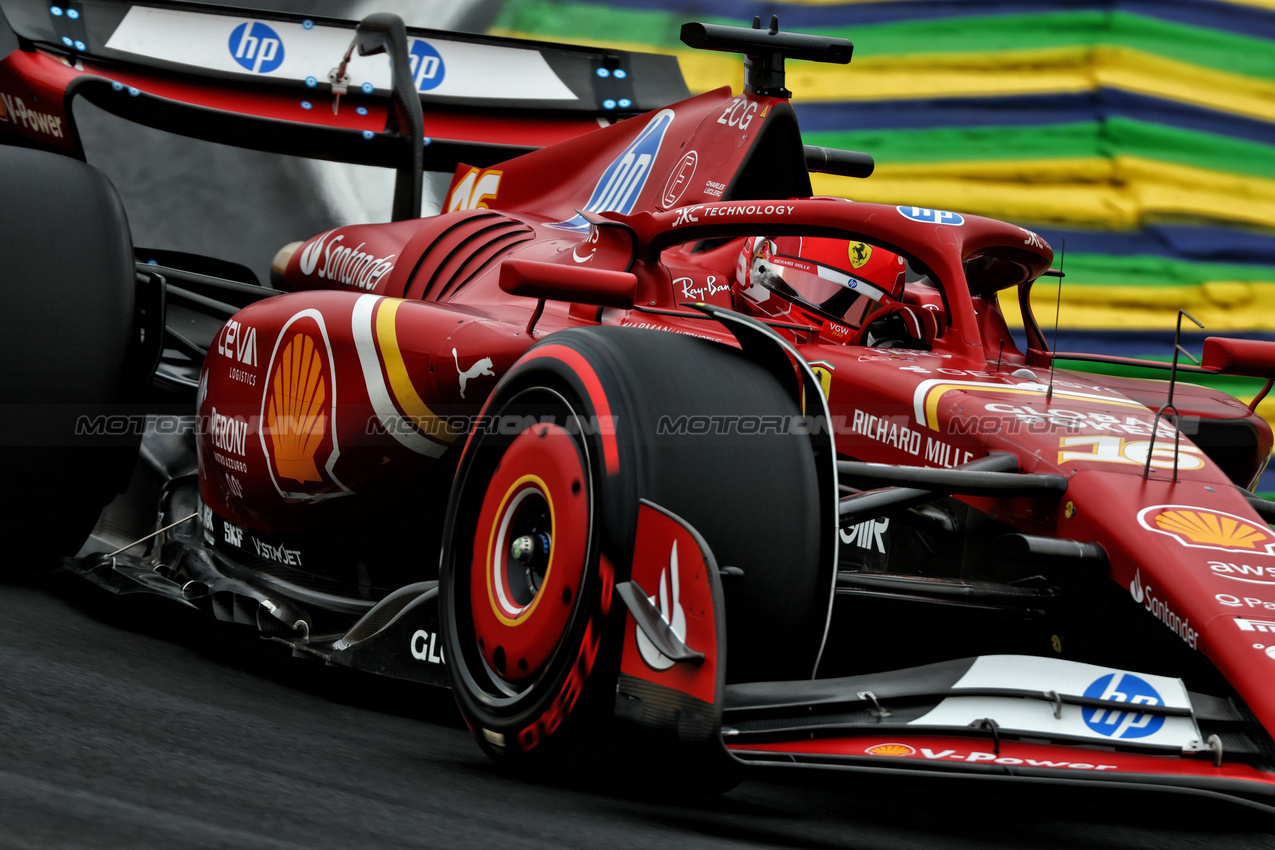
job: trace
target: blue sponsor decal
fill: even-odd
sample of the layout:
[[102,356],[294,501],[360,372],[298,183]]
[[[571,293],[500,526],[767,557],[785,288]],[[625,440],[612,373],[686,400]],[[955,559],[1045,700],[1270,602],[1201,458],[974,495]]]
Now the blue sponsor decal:
[[[1120,739],[1133,739],[1147,737],[1160,730],[1165,720],[1164,715],[1153,715],[1131,710],[1104,708],[1084,708],[1082,712],[1083,720],[1090,729],[1104,736]],[[1152,686],[1140,677],[1127,673],[1111,673],[1097,679],[1083,692],[1085,698],[1108,700],[1136,706],[1141,705],[1162,706],[1165,702]]]
[[[637,136],[604,171],[584,208],[584,212],[599,213],[612,211],[627,215],[631,213],[638,198],[646,184],[664,137],[674,117],[672,109],[664,109],[655,115]],[[587,233],[591,225],[583,216],[577,214],[570,219],[548,225],[558,229]]]
[[445,75],[445,65],[440,55],[434,47],[424,40],[415,39],[410,50],[410,64],[414,83],[419,91],[428,91],[434,89],[443,82]]
[[272,28],[261,22],[248,22],[241,24],[232,31],[229,41],[229,51],[237,63],[249,71],[256,73],[269,73],[275,71],[283,63],[285,52],[282,40]]
[[911,206],[897,206],[897,211],[906,218],[917,222],[958,226],[964,223],[963,217],[959,214],[954,212]]

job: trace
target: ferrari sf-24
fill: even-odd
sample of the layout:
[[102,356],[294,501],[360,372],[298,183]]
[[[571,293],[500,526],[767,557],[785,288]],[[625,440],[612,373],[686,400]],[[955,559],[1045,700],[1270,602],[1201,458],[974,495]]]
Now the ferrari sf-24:
[[[497,762],[535,775],[598,750],[654,754],[698,777],[806,772],[946,776],[1064,788],[1136,789],[1275,807],[1275,511],[1253,492],[1272,446],[1272,430],[1250,405],[1191,380],[1216,374],[1275,379],[1275,343],[1208,337],[1200,360],[1143,361],[1144,379],[1075,370],[1113,359],[1051,350],[1049,311],[1037,319],[1031,290],[1057,291],[1054,250],[1033,230],[963,212],[812,196],[811,172],[867,177],[871,156],[804,145],[785,79],[785,60],[849,63],[851,42],[755,27],[685,24],[688,46],[745,55],[745,86],[689,96],[673,58],[406,28],[390,14],[355,22],[156,2],[2,0],[20,47],[0,62],[0,222],[6,325],[3,363],[5,534],[70,554],[66,568],[116,593],[157,593],[334,664],[450,689],[479,746]],[[235,263],[134,244],[111,182],[86,163],[71,104],[77,96],[128,120],[215,142],[394,169],[393,221],[340,226],[281,249],[267,285]],[[439,213],[421,217],[422,171],[453,173]],[[1025,331],[1016,338],[1001,307],[1017,301]]]

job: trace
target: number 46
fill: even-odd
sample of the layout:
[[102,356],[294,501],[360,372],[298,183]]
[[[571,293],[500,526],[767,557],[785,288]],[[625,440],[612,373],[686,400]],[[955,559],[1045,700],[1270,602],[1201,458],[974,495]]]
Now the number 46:
[[[1156,440],[1153,448],[1150,440],[1131,440],[1109,435],[1093,436],[1072,436],[1060,438],[1060,448],[1086,446],[1092,449],[1088,451],[1059,451],[1058,464],[1074,460],[1146,465],[1149,450],[1151,455],[1151,466],[1160,469],[1170,469],[1174,467],[1174,441],[1170,438]],[[1186,444],[1180,444],[1176,466],[1185,471],[1204,467],[1204,460],[1198,447]]]

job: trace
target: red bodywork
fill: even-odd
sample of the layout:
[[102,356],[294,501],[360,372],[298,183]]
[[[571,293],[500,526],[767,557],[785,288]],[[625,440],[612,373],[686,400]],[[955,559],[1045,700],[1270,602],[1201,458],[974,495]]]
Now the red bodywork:
[[[203,502],[235,525],[285,532],[385,510],[459,443],[497,381],[533,343],[567,327],[602,324],[658,329],[736,343],[727,328],[685,305],[697,301],[747,312],[754,308],[741,294],[739,254],[748,236],[808,233],[894,245],[929,271],[933,285],[909,283],[904,301],[941,312],[946,327],[929,352],[841,345],[845,330],[794,304],[764,317],[789,338],[824,383],[840,458],[912,466],[955,467],[993,451],[1011,453],[1023,472],[1056,472],[1069,480],[1063,500],[967,497],[964,501],[1029,535],[1099,542],[1111,560],[1110,578],[1219,670],[1266,729],[1275,729],[1275,641],[1245,618],[1275,609],[1275,535],[1239,490],[1255,482],[1272,444],[1271,429],[1243,404],[1217,391],[1179,384],[1175,405],[1182,416],[1247,421],[1257,433],[1257,450],[1224,469],[1165,421],[1150,449],[1152,421],[1167,400],[1168,384],[1062,372],[1051,374],[1047,352],[1018,349],[999,310],[997,287],[967,280],[964,263],[976,255],[1010,251],[1028,283],[1051,266],[1052,248],[1025,228],[972,215],[805,197],[757,197],[754,193],[787,185],[792,195],[809,195],[793,113],[785,100],[720,89],[581,136],[593,123],[492,122],[493,134],[557,144],[489,168],[458,168],[439,217],[341,228],[310,238],[289,259],[285,293],[247,307],[223,328],[207,358],[200,389],[200,480]],[[1082,764],[1075,748],[1014,742],[996,754],[977,743],[926,736],[896,743],[893,736],[818,740],[818,750],[880,760],[907,758],[1023,766],[1033,758],[1079,770],[1207,774],[1269,784],[1270,776],[1245,767],[1146,755],[1109,754]],[[110,70],[111,79],[209,106],[288,120],[329,121],[325,108],[295,116],[294,98]],[[49,56],[18,53],[0,65],[0,88],[65,123],[61,93],[92,65],[73,68]],[[1250,374],[1275,376],[1275,360],[1267,351],[1236,351],[1211,363]],[[60,144],[55,123],[23,121],[17,132],[43,144]],[[385,125],[384,99],[367,97],[369,130]]]
[[[1185,436],[1180,438],[1177,482],[1173,483],[1174,429],[1162,422],[1148,478],[1142,475],[1155,412],[1165,401],[1167,385],[1068,373],[1029,368],[1001,317],[994,292],[970,293],[961,264],[972,255],[1007,246],[1029,255],[1035,277],[1053,261],[1051,248],[1022,227],[968,215],[960,225],[914,221],[894,207],[820,199],[718,202],[709,193],[714,183],[727,185],[780,101],[718,90],[674,106],[667,131],[639,184],[632,214],[606,213],[583,233],[554,227],[585,207],[600,178],[653,117],[639,118],[479,172],[459,169],[446,207],[475,207],[417,221],[341,228],[308,241],[287,266],[287,285],[298,292],[248,307],[236,319],[236,343],[209,354],[203,415],[234,418],[236,425],[209,429],[201,449],[204,500],[237,524],[272,529],[311,525],[332,511],[373,510],[392,500],[462,433],[463,415],[474,412],[502,374],[533,342],[565,327],[599,323],[656,328],[732,341],[729,332],[682,305],[690,300],[740,308],[736,272],[740,238],[699,254],[689,250],[698,240],[801,230],[837,231],[905,248],[943,283],[941,290],[918,288],[908,298],[945,309],[948,328],[929,353],[830,344],[823,320],[794,306],[786,322],[807,329],[787,330],[803,356],[825,374],[840,456],[883,463],[953,467],[996,450],[1015,454],[1024,472],[1058,472],[1070,480],[1064,504],[970,499],[975,505],[1031,534],[1100,541],[1112,560],[1112,578],[1223,672],[1265,724],[1275,724],[1275,698],[1266,666],[1275,663],[1236,623],[1236,602],[1275,586],[1275,535],[1254,513],[1231,479]],[[539,302],[501,289],[501,268],[522,263],[560,265],[564,276],[595,268],[603,290],[628,281],[635,309],[548,300],[530,333],[526,328]],[[1251,480],[1272,441],[1268,427],[1241,403],[1219,392],[1182,384],[1174,399],[1181,415],[1250,420],[1261,432],[1263,451],[1242,472]],[[260,428],[285,403],[296,407],[296,428]],[[727,122],[740,111],[757,117],[743,130]],[[241,433],[242,454],[227,452],[225,439]],[[290,474],[282,466],[287,450],[300,455]]]

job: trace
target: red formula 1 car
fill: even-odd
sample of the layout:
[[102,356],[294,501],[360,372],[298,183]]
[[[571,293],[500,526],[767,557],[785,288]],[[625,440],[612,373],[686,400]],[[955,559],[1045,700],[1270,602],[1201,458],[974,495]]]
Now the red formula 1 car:
[[[1061,371],[1030,311],[1032,282],[1051,273],[1053,250],[1029,229],[957,212],[811,197],[810,170],[867,175],[867,156],[803,146],[783,75],[785,58],[848,63],[850,43],[776,31],[687,24],[688,45],[747,55],[747,86],[674,101],[680,81],[661,58],[409,30],[387,15],[350,23],[199,8],[76,0],[64,7],[4,0],[22,47],[0,63],[5,140],[51,152],[2,147],[5,293],[5,526],[17,535],[82,548],[72,568],[111,590],[153,592],[253,627],[302,653],[381,675],[450,686],[481,748],[509,767],[546,770],[599,740],[622,740],[711,769],[956,774],[1054,786],[1153,789],[1275,807],[1275,538],[1268,505],[1250,493],[1272,446],[1272,432],[1250,405],[1178,379],[1190,371],[1275,378],[1275,345],[1209,338],[1201,367],[1176,366],[1151,381]],[[281,250],[272,289],[172,253],[136,265],[122,210],[108,182],[81,162],[69,104],[75,94],[133,119],[223,141],[398,168],[394,222],[337,228]],[[440,215],[419,219],[421,170],[459,162]],[[1025,345],[1014,341],[998,303],[1014,290],[1027,315]],[[147,404],[185,394],[191,416],[146,417]],[[520,155],[500,142],[557,143]],[[605,112],[632,117],[585,134]]]

